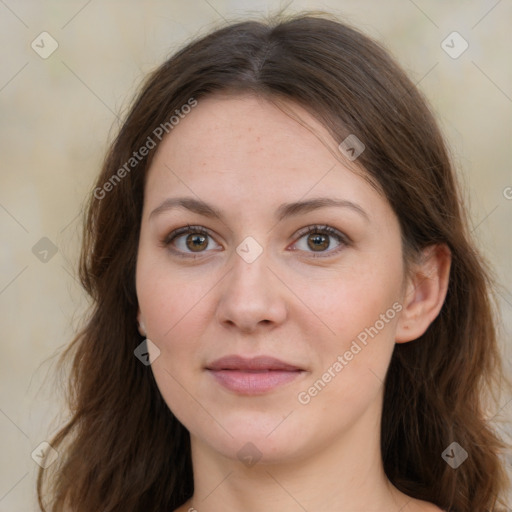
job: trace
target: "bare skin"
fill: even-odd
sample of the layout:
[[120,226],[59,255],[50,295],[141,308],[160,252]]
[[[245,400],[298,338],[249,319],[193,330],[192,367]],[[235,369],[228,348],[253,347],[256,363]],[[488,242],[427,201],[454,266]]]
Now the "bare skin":
[[[308,129],[265,100],[248,95],[229,97],[215,96],[200,100],[197,107],[164,139],[153,160],[146,183],[136,277],[141,332],[161,350],[151,367],[163,399],[191,434],[195,495],[174,512],[252,512],[318,510],[325,512],[440,512],[435,505],[411,498],[394,487],[383,472],[379,437],[383,403],[383,383],[395,344],[416,340],[438,315],[446,294],[450,263],[450,252],[440,245],[425,252],[425,257],[407,276],[403,267],[399,222],[385,197],[335,157],[323,143]],[[298,377],[267,392],[248,396],[222,386],[206,368],[211,361],[229,354],[250,356],[270,355],[303,369]],[[325,197],[353,202],[356,206],[324,207],[276,221],[275,213],[280,204]],[[221,220],[181,208],[166,209],[150,215],[165,199],[184,196],[210,203],[224,214]],[[193,229],[169,242],[168,234],[188,225],[207,229],[206,243],[196,252],[186,239],[201,236]],[[323,126],[299,107],[290,105],[336,152],[339,141],[333,141]],[[236,250],[250,236],[263,250],[254,261],[248,262]],[[352,343],[371,325],[379,331],[350,358]],[[331,234],[304,233],[304,227],[329,225],[346,237],[342,240]],[[257,447],[257,463],[248,467],[239,454],[242,447]],[[345,366],[336,372],[333,363],[346,353]],[[319,392],[308,391],[321,378],[325,385]],[[311,240],[325,243],[317,250]]]

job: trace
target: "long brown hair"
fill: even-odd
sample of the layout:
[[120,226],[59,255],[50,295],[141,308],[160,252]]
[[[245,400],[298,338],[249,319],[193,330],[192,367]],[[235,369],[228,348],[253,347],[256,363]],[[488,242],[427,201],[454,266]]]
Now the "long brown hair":
[[[93,302],[84,326],[60,359],[72,362],[69,395],[71,418],[49,443],[61,453],[56,463],[38,474],[38,497],[42,511],[158,512],[177,508],[194,494],[189,434],[163,401],[151,371],[134,356],[134,350],[143,340],[136,325],[137,303],[135,273],[145,177],[154,149],[141,158],[138,151],[164,129],[172,135],[171,115],[215,92],[250,92],[277,102],[281,97],[301,105],[324,124],[339,142],[354,133],[367,147],[358,160],[369,178],[379,186],[399,219],[407,261],[431,244],[446,244],[452,252],[450,283],[442,310],[422,337],[410,343],[396,344],[385,383],[381,436],[382,457],[387,478],[402,492],[454,512],[492,511],[502,504],[508,484],[502,454],[506,446],[489,423],[499,406],[499,389],[507,384],[497,343],[498,318],[490,272],[471,239],[466,214],[445,143],[423,96],[379,44],[326,14],[309,13],[287,17],[280,15],[264,21],[248,21],[230,24],[188,44],[154,71],[143,85],[107,155],[87,207],[79,272],[83,286]],[[440,455],[454,441],[468,452],[468,459],[455,470]]]

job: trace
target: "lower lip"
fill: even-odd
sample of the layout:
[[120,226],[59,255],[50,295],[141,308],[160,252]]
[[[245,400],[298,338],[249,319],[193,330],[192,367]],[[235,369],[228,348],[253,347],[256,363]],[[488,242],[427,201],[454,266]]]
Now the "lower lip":
[[250,395],[261,394],[270,391],[295,379],[304,372],[300,370],[294,371],[287,371],[273,370],[257,372],[250,372],[235,370],[208,370],[211,375],[223,386],[232,391],[242,394]]

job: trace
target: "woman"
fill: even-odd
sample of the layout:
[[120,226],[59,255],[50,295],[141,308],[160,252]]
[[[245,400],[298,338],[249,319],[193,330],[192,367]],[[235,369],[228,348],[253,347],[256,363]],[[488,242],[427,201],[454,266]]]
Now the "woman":
[[94,190],[85,224],[80,276],[94,303],[90,318],[66,354],[74,353],[70,420],[50,444],[62,454],[46,494],[42,469],[38,484],[41,509],[51,511],[236,511],[298,510],[408,512],[500,510],[507,484],[501,452],[505,446],[488,422],[495,392],[504,380],[496,339],[489,274],[469,235],[466,217],[444,142],[423,97],[388,54],[367,36],[326,16],[304,15],[229,25],[189,44],[157,69],[145,83],[108,154]]

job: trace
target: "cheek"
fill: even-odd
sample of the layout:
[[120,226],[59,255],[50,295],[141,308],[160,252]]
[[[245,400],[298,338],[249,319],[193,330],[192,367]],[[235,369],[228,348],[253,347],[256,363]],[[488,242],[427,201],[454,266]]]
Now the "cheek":
[[393,306],[395,296],[388,290],[381,290],[378,294],[374,288],[370,294],[366,288],[352,288],[347,286],[344,290],[331,294],[323,313],[328,320],[329,327],[335,331],[336,335],[318,337],[315,341],[314,356],[317,362],[310,377],[299,390],[294,398],[302,413],[301,422],[316,423],[326,436],[335,435],[341,429],[347,429],[370,407],[377,407],[379,396],[382,392],[383,386],[395,343],[394,335],[397,318],[397,313]]
[[152,259],[141,257],[137,267],[137,293],[139,305],[147,328],[148,336],[164,350],[171,349],[175,339],[193,338],[193,332],[200,324],[193,319],[204,318],[204,308],[208,305],[207,294],[212,285],[204,279],[200,279],[185,270],[171,269],[165,258]]
[[[327,336],[319,336],[315,341],[314,350],[318,363],[308,383],[309,387],[304,387],[304,401],[316,402],[310,410],[332,407],[337,421],[347,420],[363,410],[376,396],[381,389],[395,344],[395,333],[398,316],[402,306],[399,302],[401,286],[401,261],[391,258],[380,263],[375,261],[358,267],[357,271],[347,272],[323,283],[322,287],[309,286],[309,298],[315,303],[318,316],[324,320],[332,332]],[[321,289],[324,293],[314,292]]]
[[[401,282],[401,265],[389,260],[387,265],[380,266],[371,264],[351,267],[345,272],[341,272],[332,278],[316,282],[312,281],[305,283],[301,292],[314,313],[325,322],[331,334],[325,338],[325,342],[335,340],[336,348],[341,348],[359,334],[377,323],[378,330],[388,333],[393,328],[396,321],[397,313],[393,306],[400,298]],[[384,315],[384,326],[382,324],[381,315]]]
[[196,407],[189,393],[193,393],[193,381],[201,363],[198,357],[202,328],[199,318],[206,318],[207,293],[208,285],[200,280],[194,279],[175,271],[171,274],[167,265],[157,261],[140,259],[137,274],[137,290],[139,305],[144,318],[148,337],[160,350],[159,356],[150,366],[162,397],[177,418],[187,426],[200,424],[204,421],[207,425],[208,418],[203,418],[204,411]]

